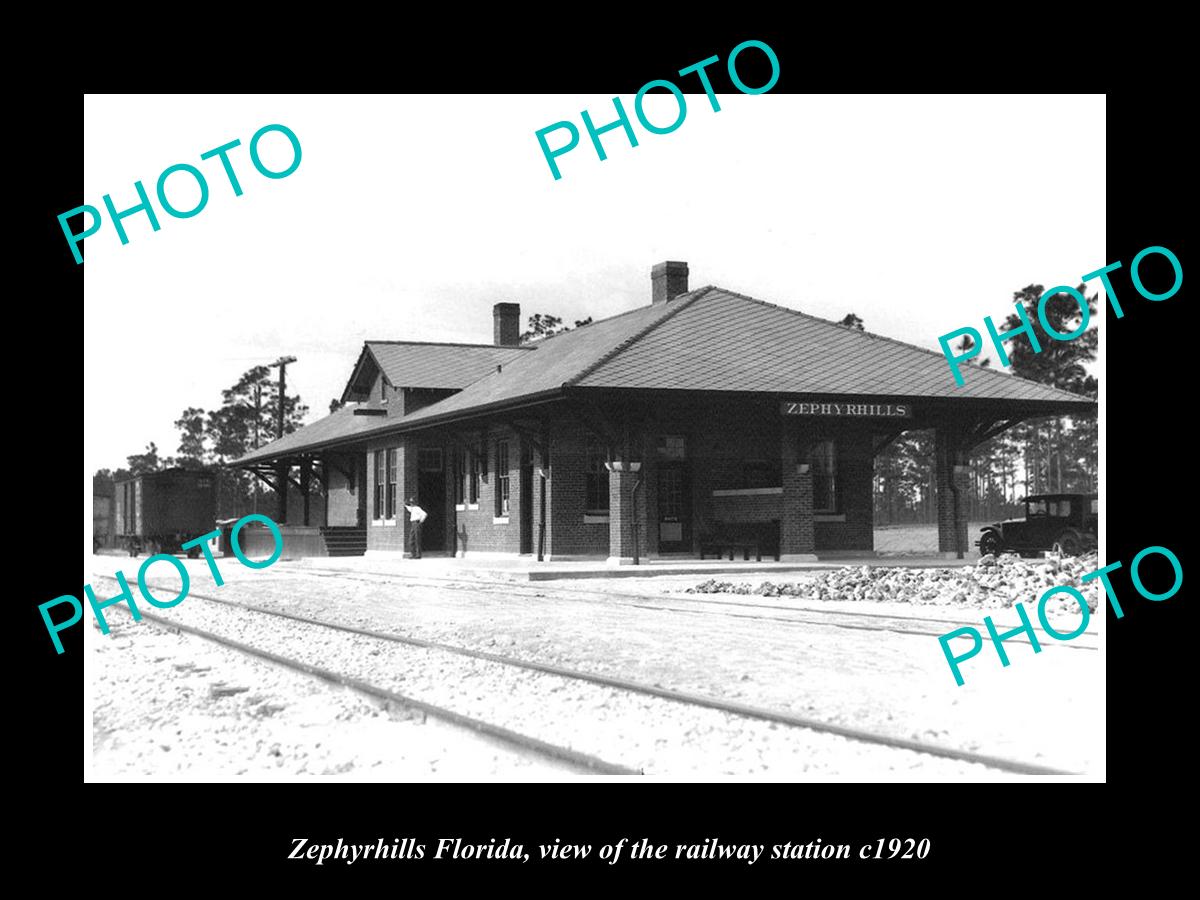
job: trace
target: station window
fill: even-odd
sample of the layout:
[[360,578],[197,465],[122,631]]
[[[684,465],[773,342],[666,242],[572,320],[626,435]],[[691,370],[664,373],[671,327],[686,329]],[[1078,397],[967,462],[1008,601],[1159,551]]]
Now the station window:
[[818,513],[837,513],[839,504],[837,474],[837,455],[835,441],[823,441],[813,446],[810,457],[813,491],[813,512]]
[[387,519],[394,519],[396,515],[396,506],[398,455],[398,449],[388,449],[387,454],[387,474],[386,515]]
[[596,442],[589,442],[587,447],[586,464],[586,500],[585,513],[596,515],[603,515],[610,513],[609,496],[609,473],[605,465],[607,454],[605,448]]
[[384,518],[384,500],[386,481],[386,451],[379,450],[375,452],[375,481],[373,518],[377,520]]
[[496,516],[500,517],[509,515],[510,501],[509,468],[509,441],[501,440],[496,442],[496,489],[495,493],[496,505]]

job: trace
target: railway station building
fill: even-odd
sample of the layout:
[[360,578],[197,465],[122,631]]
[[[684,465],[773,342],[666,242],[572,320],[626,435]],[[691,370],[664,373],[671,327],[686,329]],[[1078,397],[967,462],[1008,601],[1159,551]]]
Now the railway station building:
[[[1053,415],[1095,415],[1093,400],[987,368],[964,366],[965,385],[957,387],[941,354],[712,286],[689,289],[687,263],[665,262],[652,267],[648,302],[629,311],[527,344],[520,344],[520,306],[506,301],[493,306],[494,343],[479,345],[367,340],[351,370],[338,411],[235,461],[279,490],[285,556],[409,555],[404,502],[413,495],[429,515],[422,532],[423,553],[479,557],[526,554],[537,560],[601,558],[612,564],[729,553],[795,561],[872,552],[874,456],[906,430],[934,430],[939,549],[955,556],[967,551],[968,454],[974,446],[1026,418]],[[324,500],[317,519],[287,494],[309,495],[316,483]]]

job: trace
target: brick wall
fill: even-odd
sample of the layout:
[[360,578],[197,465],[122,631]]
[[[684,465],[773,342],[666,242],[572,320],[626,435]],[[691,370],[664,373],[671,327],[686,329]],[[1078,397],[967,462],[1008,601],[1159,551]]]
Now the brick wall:
[[[520,520],[521,508],[520,485],[520,462],[521,448],[520,437],[509,429],[493,428],[486,433],[485,448],[487,462],[486,473],[481,475],[477,509],[454,510],[458,539],[458,549],[466,554],[488,552],[520,553]],[[509,511],[507,524],[496,523],[497,470],[497,441],[508,440]]]
[[[610,502],[609,547],[609,558],[632,559],[635,555],[633,543],[635,532],[634,524],[635,506],[633,499],[633,492],[639,478],[639,474],[624,468],[609,472]],[[636,529],[639,534],[645,531],[644,519]]]
[[[746,409],[675,404],[659,410],[654,427],[639,436],[643,481],[636,498],[645,526],[639,533],[639,552],[646,556],[658,555],[658,466],[667,459],[658,449],[663,435],[683,436],[691,486],[693,553],[703,531],[719,523],[780,522],[781,550],[784,554],[810,553],[816,550],[869,550],[873,548],[872,453],[870,425],[795,419],[780,423],[776,404]],[[416,491],[416,446],[443,446],[447,463],[447,521],[454,523],[458,550],[467,553],[519,553],[521,548],[521,436],[510,429],[491,425],[484,438],[488,464],[480,480],[478,509],[454,509],[453,444],[432,432],[406,438],[412,445],[403,458],[399,500]],[[547,438],[550,450],[549,477],[545,483],[547,515],[544,550],[552,559],[570,556],[608,557],[611,521],[586,522],[586,451],[591,432],[564,413],[554,417]],[[835,438],[838,448],[839,521],[815,521],[812,512],[812,474],[796,472],[798,462],[807,462],[810,445],[824,438]],[[369,550],[403,550],[406,521],[401,513],[395,526],[372,525],[374,466],[369,456],[366,485]],[[496,442],[500,437],[509,440],[510,505],[507,523],[496,523]],[[331,512],[353,524],[357,498],[340,488],[341,480],[335,472],[330,483],[340,489],[331,495]],[[532,549],[536,554],[542,485],[536,469],[546,464],[538,451],[533,452]],[[713,491],[758,490],[775,487],[781,491],[715,496]],[[369,449],[399,445],[400,437],[375,441]],[[476,437],[455,429],[456,441],[474,441]],[[747,463],[755,458],[767,464],[756,472]],[[455,542],[449,539],[446,550],[455,550]]]
[[[357,514],[360,492],[364,490],[364,485],[351,482],[349,478],[335,467],[328,466],[328,517],[327,524],[331,526],[353,526],[357,524]],[[354,474],[359,464],[357,454],[340,454],[331,458],[335,459],[338,465],[348,473]]]
[[607,556],[609,544],[609,522],[589,524],[584,522],[586,506],[586,452],[588,432],[565,421],[551,432],[551,468],[548,483],[548,505],[547,550],[554,556],[574,555]]
[[780,520],[782,516],[783,498],[781,492],[770,495],[752,495],[718,496],[712,497],[711,503],[714,521],[722,523],[759,523]]
[[[404,513],[403,503],[410,488],[415,490],[416,461],[414,453],[408,453],[404,441],[399,437],[376,439],[368,444],[366,489],[367,493],[367,551],[406,552],[407,518]],[[374,503],[376,479],[376,466],[375,451],[398,448],[396,514],[393,524],[385,524],[375,519]]]
[[[967,504],[970,476],[964,464],[967,460],[958,448],[962,437],[952,429],[940,428],[935,431],[935,458],[936,500],[940,552],[956,552],[960,547],[965,554],[971,549],[968,540],[968,515]],[[951,483],[958,489],[958,506],[957,529],[955,525],[955,499],[950,487]],[[964,470],[957,474],[953,471],[958,464]]]
[[[692,552],[697,552],[700,533],[714,522],[767,522],[782,518],[782,495],[725,498],[713,496],[713,491],[745,487],[748,481],[746,459],[759,458],[774,466],[779,458],[778,417],[774,406],[763,411],[731,405],[728,410],[714,411],[710,405],[674,403],[655,410],[656,425],[644,434],[634,436],[635,449],[643,461],[642,484],[637,491],[638,517],[645,526],[639,530],[639,553],[651,557],[659,555],[658,465],[669,460],[658,452],[662,435],[683,437],[690,488]],[[609,556],[611,517],[608,523],[585,524],[586,488],[586,446],[591,433],[581,425],[572,425],[563,417],[555,428],[552,441],[551,518],[552,549],[555,555]],[[773,484],[760,486],[780,487],[778,479]]]
[[812,554],[815,548],[815,532],[812,517],[812,505],[813,501],[811,472],[798,472],[798,466],[808,458],[800,453],[800,429],[798,423],[785,422],[781,430],[781,452],[783,492],[781,506],[781,523],[780,546],[781,556]]
[[[304,498],[300,490],[293,485],[289,485],[287,523],[297,525],[304,525]],[[309,525],[318,526],[324,523],[324,499],[319,492],[319,482],[315,475],[311,478],[313,491],[309,497]],[[292,477],[299,477],[293,468]]]
[[399,417],[405,415],[406,406],[404,389],[391,386],[384,377],[382,372],[377,372],[369,394],[365,401],[368,406],[387,410],[388,417]]

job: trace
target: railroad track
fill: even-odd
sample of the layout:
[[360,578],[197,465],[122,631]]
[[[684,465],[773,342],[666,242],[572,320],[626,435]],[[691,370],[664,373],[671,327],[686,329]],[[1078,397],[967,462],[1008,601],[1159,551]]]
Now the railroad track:
[[[310,645],[321,643],[320,631],[406,647],[443,657],[450,656],[559,680],[560,686],[551,688],[551,692],[562,690],[561,684],[587,684],[599,689],[645,698],[691,710],[710,710],[743,722],[763,722],[840,738],[892,752],[908,752],[1022,775],[1065,775],[1078,774],[1048,766],[854,728],[794,714],[629,680],[388,632],[381,632],[192,592],[187,597],[200,599],[225,609],[292,622],[317,638]],[[147,619],[200,636],[396,702],[407,704],[431,714],[461,723],[513,743],[534,742],[545,752],[561,751],[579,755],[578,762],[597,771],[639,773],[641,768],[623,767],[552,741],[525,735],[507,727],[375,685],[369,680],[333,671],[320,665],[261,648],[212,631],[153,614],[142,613]],[[579,711],[570,707],[563,712],[567,720]],[[468,681],[477,673],[468,670],[462,677]]]
[[[641,770],[609,762],[571,748],[555,744],[394,691],[387,688],[322,667],[253,646],[207,630],[194,627],[139,609],[142,618],[168,631],[189,634],[203,639],[320,679],[349,688],[381,701],[420,711],[434,718],[492,738],[526,753],[531,753],[571,765],[588,774],[619,775],[642,775]],[[132,614],[124,613],[125,617],[132,621]]]
[[[951,630],[965,626],[980,627],[982,616],[999,610],[982,610],[978,619],[966,620],[901,615],[868,611],[828,610],[714,599],[694,600],[685,596],[591,591],[583,588],[547,587],[516,583],[499,588],[488,588],[487,583],[451,578],[441,579],[429,576],[415,578],[405,575],[400,583],[394,574],[374,572],[348,572],[344,570],[307,567],[303,570],[317,575],[367,583],[468,589],[475,593],[493,596],[552,597],[571,601],[625,606],[637,608],[780,623],[787,625],[822,625],[849,630],[872,631],[939,637]],[[1042,645],[1078,650],[1098,651],[1096,644],[1075,640],[1067,642],[1046,642]],[[710,608],[721,606],[767,610],[788,615],[765,615]],[[1080,636],[1098,639],[1098,631],[1088,630]],[[1013,637],[1012,642],[1030,644],[1026,637]],[[689,602],[692,606],[667,605]],[[921,624],[939,627],[922,628]]]

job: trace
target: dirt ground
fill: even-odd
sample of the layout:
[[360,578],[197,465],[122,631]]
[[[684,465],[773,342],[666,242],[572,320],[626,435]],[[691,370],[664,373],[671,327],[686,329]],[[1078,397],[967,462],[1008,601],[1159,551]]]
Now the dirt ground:
[[93,781],[159,780],[220,781],[239,779],[266,781],[305,779],[367,781],[462,779],[553,780],[575,771],[482,739],[465,737],[460,730],[347,689],[248,656],[197,637],[172,633],[116,613],[110,618],[111,634],[93,642]]
[[[1103,768],[1104,669],[1102,652],[1045,641],[1039,654],[1027,643],[1007,643],[1011,664],[1003,668],[990,644],[963,666],[967,684],[956,686],[936,636],[866,630],[836,616],[826,622],[781,623],[769,617],[732,616],[730,607],[691,598],[686,610],[648,609],[605,593],[645,592],[684,601],[680,592],[704,579],[696,576],[555,582],[543,591],[516,592],[504,584],[421,585],[400,576],[385,580],[355,576],[353,572],[324,573],[297,563],[279,562],[267,570],[251,571],[230,560],[217,560],[227,584],[214,588],[203,560],[189,562],[195,592],[369,628],[389,631],[773,708],[852,727],[1097,775]],[[982,611],[934,604],[895,613],[973,622],[982,630]],[[97,571],[130,570],[129,560],[99,559]],[[568,600],[553,591],[555,585],[585,589],[589,594]],[[715,599],[781,603],[789,598],[750,598],[722,595]],[[196,614],[206,601],[196,598],[185,601]],[[855,603],[856,612],[875,604]]]
[[[937,525],[906,524],[889,526],[876,526],[874,530],[874,550],[880,554],[933,553],[938,552],[938,534]],[[968,523],[968,539],[967,548],[970,555],[978,555],[978,549],[973,542],[979,539],[980,529],[992,522],[981,521]]]

